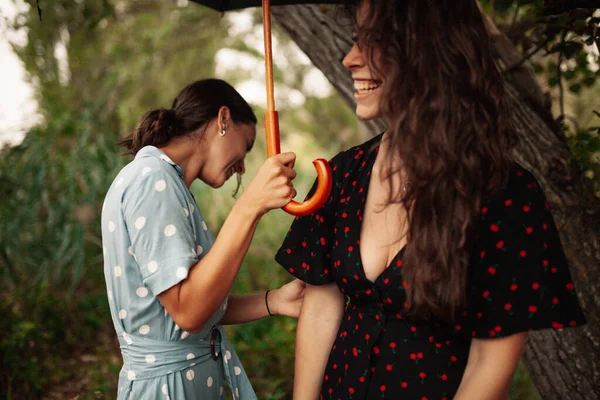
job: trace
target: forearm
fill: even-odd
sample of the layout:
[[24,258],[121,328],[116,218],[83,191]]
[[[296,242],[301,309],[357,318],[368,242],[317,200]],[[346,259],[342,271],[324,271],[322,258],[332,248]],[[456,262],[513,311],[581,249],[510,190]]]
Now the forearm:
[[237,324],[254,321],[265,317],[269,315],[266,307],[265,298],[265,292],[263,292],[245,295],[229,295],[227,310],[220,323],[224,325]]
[[460,385],[454,399],[461,400],[479,399],[484,400],[506,400],[513,375],[524,348],[528,333],[518,333],[507,337],[495,339],[473,339],[471,344],[468,362]]
[[259,220],[259,216],[245,208],[243,204],[237,201],[222,227],[210,251],[191,269],[187,279],[179,285],[178,298],[176,302],[176,313],[180,321],[191,331],[199,331],[228,295],[232,287],[251,242]]
[[295,354],[294,400],[318,400],[324,373],[330,352],[340,325],[344,307],[344,298],[334,284],[329,284],[330,288],[314,287],[307,286],[303,305],[301,310],[297,328]]
[[473,399],[484,400],[506,400],[508,395],[512,373],[501,376],[498,375],[498,369],[496,365],[485,365],[485,363],[476,363],[469,374],[465,370],[465,375],[453,400],[469,400]]

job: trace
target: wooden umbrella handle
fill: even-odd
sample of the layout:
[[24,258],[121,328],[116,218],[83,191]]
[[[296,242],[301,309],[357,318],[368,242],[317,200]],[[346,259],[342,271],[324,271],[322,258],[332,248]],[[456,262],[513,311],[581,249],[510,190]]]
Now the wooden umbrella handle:
[[[262,0],[263,6],[263,21],[265,53],[266,86],[267,90],[267,110],[265,114],[265,124],[267,147],[267,156],[270,157],[280,153],[280,140],[278,118],[278,114],[275,110],[274,97],[273,62],[272,58],[271,25],[270,0]],[[332,185],[332,173],[328,162],[324,159],[319,158],[313,161],[318,177],[318,183],[317,188],[312,197],[301,203],[293,200],[282,208],[288,213],[297,216],[312,214],[324,205],[329,196]]]

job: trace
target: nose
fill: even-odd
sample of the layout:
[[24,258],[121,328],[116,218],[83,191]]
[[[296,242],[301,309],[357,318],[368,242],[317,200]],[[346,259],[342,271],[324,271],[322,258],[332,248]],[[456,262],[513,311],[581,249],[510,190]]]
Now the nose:
[[342,61],[343,64],[347,69],[351,70],[365,66],[364,65],[364,59],[360,50],[357,43],[354,43],[351,49],[346,55]]

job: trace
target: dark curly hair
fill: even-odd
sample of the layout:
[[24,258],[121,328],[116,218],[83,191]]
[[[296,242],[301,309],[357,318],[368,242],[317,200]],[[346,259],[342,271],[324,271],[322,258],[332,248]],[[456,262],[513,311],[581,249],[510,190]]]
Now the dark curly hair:
[[[404,258],[403,277],[408,283],[407,298],[407,315],[427,320],[433,317],[452,322],[466,307],[468,270],[475,228],[483,201],[505,185],[510,165],[509,149],[514,145],[515,136],[506,115],[504,82],[492,55],[489,37],[480,11],[475,0],[366,0],[368,4],[359,22],[354,16],[357,45],[366,52],[368,63],[376,75],[384,77],[381,114],[390,123],[386,134],[390,145],[389,166],[393,157],[398,157],[403,165],[392,173],[401,173],[408,183],[405,191],[393,191],[387,203],[402,203],[408,213],[407,245]],[[353,2],[351,15],[355,16],[361,2]],[[395,188],[388,177],[390,189]]]

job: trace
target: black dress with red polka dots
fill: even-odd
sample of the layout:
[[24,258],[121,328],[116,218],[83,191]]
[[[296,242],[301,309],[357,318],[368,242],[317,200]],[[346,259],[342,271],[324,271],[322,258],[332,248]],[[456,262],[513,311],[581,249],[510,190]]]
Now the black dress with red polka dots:
[[330,161],[334,176],[332,194],[324,206],[314,214],[296,218],[275,258],[292,275],[312,285],[320,285],[335,282],[348,301],[325,371],[321,392],[321,399],[451,399],[457,390],[465,370],[472,338],[499,338],[520,332],[548,328],[557,329],[584,324],[585,319],[580,308],[557,231],[543,193],[533,175],[518,165],[513,165],[506,187],[483,205],[477,228],[477,238],[473,246],[468,283],[468,308],[453,327],[438,321],[420,322],[403,316],[406,282],[402,279],[403,248],[374,283],[366,278],[360,258],[360,227],[372,169],[381,139],[381,134],[363,144],[339,154]]

